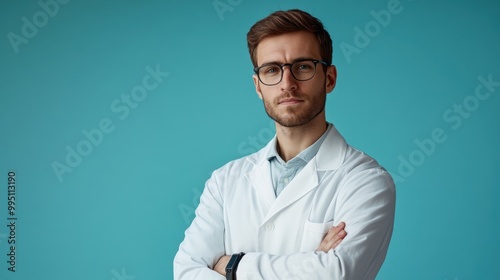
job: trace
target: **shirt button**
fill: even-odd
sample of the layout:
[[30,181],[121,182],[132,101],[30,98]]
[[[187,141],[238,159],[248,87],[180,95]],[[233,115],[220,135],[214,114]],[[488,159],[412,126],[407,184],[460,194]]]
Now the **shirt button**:
[[265,227],[266,231],[273,231],[275,227],[273,223],[267,223]]
[[284,178],[284,183],[287,184],[289,183],[289,178]]

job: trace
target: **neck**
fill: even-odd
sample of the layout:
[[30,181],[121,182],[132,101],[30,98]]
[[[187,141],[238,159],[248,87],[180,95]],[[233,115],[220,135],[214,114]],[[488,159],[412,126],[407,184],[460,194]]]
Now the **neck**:
[[320,138],[327,129],[327,125],[324,113],[323,112],[308,123],[301,126],[293,127],[285,127],[276,123],[277,143],[277,149],[278,153],[285,162],[293,158]]

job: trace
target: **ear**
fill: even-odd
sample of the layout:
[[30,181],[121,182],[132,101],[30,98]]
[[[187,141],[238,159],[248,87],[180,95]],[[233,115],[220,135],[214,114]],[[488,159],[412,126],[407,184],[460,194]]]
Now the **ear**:
[[334,88],[336,84],[337,74],[336,67],[333,65],[329,65],[326,72],[325,90],[327,94],[331,92]]
[[256,74],[255,74],[252,76],[253,80],[257,95],[258,95],[260,99],[263,99],[260,86],[259,80]]

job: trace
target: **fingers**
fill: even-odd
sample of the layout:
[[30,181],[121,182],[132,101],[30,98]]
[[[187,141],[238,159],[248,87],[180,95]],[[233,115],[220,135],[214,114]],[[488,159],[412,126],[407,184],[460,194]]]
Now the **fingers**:
[[345,224],[346,223],[342,222],[336,226],[331,228],[325,235],[317,250],[318,251],[328,252],[329,250],[334,249],[339,245],[347,234],[345,230]]

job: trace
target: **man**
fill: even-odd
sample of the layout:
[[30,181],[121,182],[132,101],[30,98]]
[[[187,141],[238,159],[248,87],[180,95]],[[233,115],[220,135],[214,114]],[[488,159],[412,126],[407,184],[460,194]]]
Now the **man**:
[[253,79],[258,96],[262,99],[267,113],[276,123],[276,135],[265,148],[253,154],[229,163],[214,172],[206,184],[194,220],[185,233],[185,237],[174,259],[174,279],[239,279],[374,279],[384,261],[393,229],[395,198],[394,184],[389,174],[372,158],[348,145],[332,124],[326,122],[324,107],[327,94],[333,90],[336,80],[336,68],[332,64],[332,45],[330,36],[319,20],[300,10],[277,11],[253,25],[247,36],[250,55],[255,68]]

